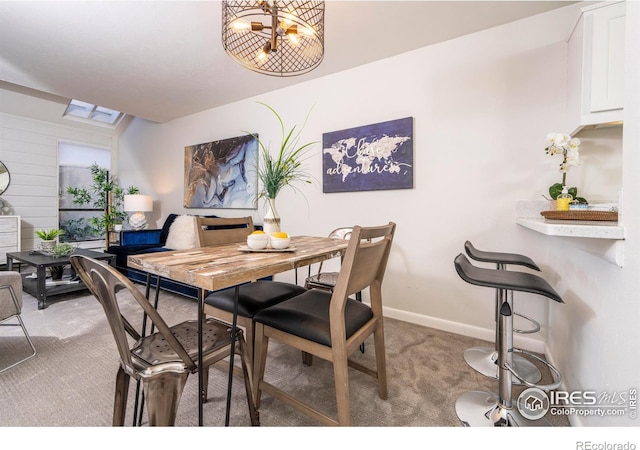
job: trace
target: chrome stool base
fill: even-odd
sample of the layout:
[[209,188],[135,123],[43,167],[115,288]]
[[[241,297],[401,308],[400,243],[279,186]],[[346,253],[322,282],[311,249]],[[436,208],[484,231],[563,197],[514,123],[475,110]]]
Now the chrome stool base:
[[[468,365],[478,372],[492,379],[498,379],[498,374],[499,368],[497,363],[498,355],[497,351],[493,348],[487,347],[474,347],[467,349],[464,353],[464,358]],[[540,370],[532,363],[528,359],[516,354],[512,354],[512,365],[515,371],[529,383],[536,383],[540,381],[542,377]],[[513,377],[513,385],[524,385],[517,377]]]
[[494,393],[483,391],[469,391],[462,394],[456,401],[456,414],[464,426],[471,427],[494,427],[498,426],[515,427],[542,426],[552,426],[550,422],[544,418],[536,420],[531,420],[524,418],[515,405],[509,409],[500,406],[498,395]]

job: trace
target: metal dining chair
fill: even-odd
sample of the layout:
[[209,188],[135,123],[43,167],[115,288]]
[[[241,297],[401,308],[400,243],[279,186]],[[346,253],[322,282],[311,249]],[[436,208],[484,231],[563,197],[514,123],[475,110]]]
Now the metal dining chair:
[[[142,380],[148,419],[150,426],[174,426],[180,400],[188,375],[198,371],[198,320],[186,321],[170,327],[149,301],[136,287],[133,283],[114,268],[97,260],[81,255],[71,255],[70,261],[79,276],[102,306],[116,343],[120,358],[120,366],[117,373],[113,417],[113,426],[124,426],[130,378]],[[214,319],[208,319],[203,323],[202,350],[205,389],[204,394],[206,398],[208,367],[231,354],[231,333],[228,326]],[[247,353],[240,333],[239,338],[242,366],[252,426],[260,423],[251,397],[249,376],[247,368]],[[136,325],[143,321],[143,316],[147,316],[156,332],[146,336]],[[134,302],[129,301],[127,293],[134,298]],[[126,308],[121,308],[122,301],[126,301]],[[135,343],[131,347],[130,339]],[[138,306],[132,310],[131,305]]]
[[[379,398],[387,399],[386,361],[382,309],[382,284],[396,226],[393,222],[383,226],[371,227],[354,226],[334,290],[311,289],[300,295],[263,310],[254,316],[256,324],[256,356],[253,377],[253,390],[255,403],[258,408],[263,392],[284,402],[323,424],[347,426],[351,424],[348,367],[354,368],[377,379]],[[333,364],[337,413],[337,417],[315,408],[302,399],[294,396],[264,379],[269,339],[275,339],[280,342],[329,361]],[[374,338],[376,369],[370,369],[348,358],[371,334]],[[370,306],[352,299],[350,295],[368,288],[370,296]],[[281,383],[286,386],[287,380],[281,379]]]
[[[305,281],[305,287],[308,289],[314,288],[325,289],[331,291],[335,286],[339,273],[334,271],[322,271],[323,263],[319,263],[319,264],[317,273],[308,276]],[[338,239],[343,239],[348,240],[351,236],[354,227],[342,227],[333,230],[328,236],[329,238]]]

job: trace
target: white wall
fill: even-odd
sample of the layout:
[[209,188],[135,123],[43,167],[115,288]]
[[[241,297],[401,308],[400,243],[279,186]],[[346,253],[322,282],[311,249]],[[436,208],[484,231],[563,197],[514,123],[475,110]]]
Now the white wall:
[[[548,238],[548,262],[554,284],[566,302],[562,307],[553,309],[550,322],[549,351],[564,374],[566,385],[575,390],[594,390],[600,393],[606,393],[619,400],[615,395],[627,395],[630,389],[638,389],[640,366],[638,355],[640,340],[638,293],[640,289],[640,259],[640,182],[637,172],[640,162],[640,88],[637,82],[640,76],[640,2],[627,2],[625,97],[625,123],[624,127],[622,223],[625,229],[625,241],[619,245],[623,246],[624,264],[621,268],[589,253],[590,243],[568,238]],[[639,425],[627,414],[623,417],[591,417],[579,418],[573,422],[588,426],[603,425]]]

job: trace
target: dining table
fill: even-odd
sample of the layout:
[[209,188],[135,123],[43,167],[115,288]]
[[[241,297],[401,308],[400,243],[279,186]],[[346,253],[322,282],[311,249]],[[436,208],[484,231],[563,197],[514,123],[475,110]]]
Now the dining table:
[[236,335],[239,286],[245,283],[291,271],[330,259],[344,256],[349,240],[310,236],[292,236],[288,248],[279,250],[268,248],[260,250],[251,250],[243,243],[234,243],[181,250],[132,255],[128,256],[128,266],[161,278],[166,278],[195,287],[198,291],[198,344],[199,409],[198,418],[199,426],[203,425],[204,386],[202,360],[202,327],[204,319],[204,301],[209,292],[235,287],[235,300],[231,333],[232,333],[225,424],[229,426]]

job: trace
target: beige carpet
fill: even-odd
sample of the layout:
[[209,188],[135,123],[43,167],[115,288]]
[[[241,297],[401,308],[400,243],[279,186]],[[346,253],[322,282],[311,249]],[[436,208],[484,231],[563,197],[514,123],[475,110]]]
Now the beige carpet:
[[[25,294],[23,318],[38,352],[37,356],[0,375],[0,425],[14,427],[105,427],[111,424],[114,384],[118,364],[116,348],[98,303],[92,296],[81,294],[61,296],[50,300],[46,309],[37,311],[35,299]],[[485,342],[387,318],[385,322],[389,392],[388,401],[378,399],[375,381],[356,371],[350,371],[352,420],[354,426],[397,427],[461,427],[455,411],[456,398],[466,390],[497,391],[497,383],[475,372],[463,361],[463,350],[474,345],[491,345]],[[332,368],[328,363],[316,357],[312,368],[302,365],[299,351],[272,343],[267,364],[266,378],[304,396],[308,402],[320,405],[328,412],[335,411]],[[316,426],[311,420],[280,402],[265,395],[260,410],[261,423],[263,427]],[[204,420],[207,427],[224,425],[227,373],[212,369],[210,379],[209,400],[204,407]],[[159,309],[169,324],[196,317],[196,303],[185,298],[163,293]],[[177,422],[178,426],[197,426],[197,376],[191,376],[188,381],[180,406]],[[249,426],[249,422],[242,380],[237,377],[234,382],[231,426]],[[0,342],[0,364],[4,364],[19,353],[26,351],[24,341],[17,336],[8,337],[4,329]],[[356,358],[373,367],[373,345],[368,342],[365,354],[356,353]],[[127,424],[131,424],[134,386],[132,382]],[[556,425],[565,426],[569,423],[563,418],[549,418]],[[550,380],[548,371],[543,370],[545,382]]]

